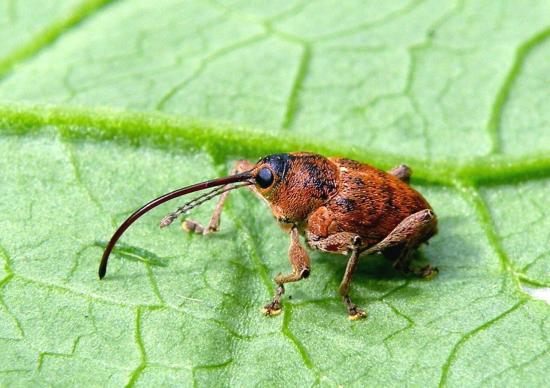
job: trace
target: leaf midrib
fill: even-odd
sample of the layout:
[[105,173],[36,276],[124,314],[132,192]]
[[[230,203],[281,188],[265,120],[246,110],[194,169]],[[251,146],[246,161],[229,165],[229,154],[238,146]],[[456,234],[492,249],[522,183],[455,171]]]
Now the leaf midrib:
[[63,136],[68,138],[125,141],[138,144],[148,142],[169,150],[178,149],[182,144],[196,148],[216,149],[224,157],[231,155],[257,158],[263,155],[276,152],[307,151],[317,152],[324,155],[344,156],[383,168],[389,168],[404,162],[411,166],[414,172],[414,179],[419,182],[454,187],[457,181],[480,185],[488,185],[504,183],[514,183],[535,178],[550,177],[550,155],[541,154],[532,156],[489,155],[471,159],[463,163],[455,163],[441,160],[429,161],[377,150],[362,150],[347,144],[325,143],[289,133],[266,133],[244,126],[227,122],[205,120],[155,112],[148,113],[100,108],[82,108],[52,105],[15,103],[11,104],[0,104],[0,122],[6,127],[0,129],[4,133],[22,135],[41,132],[45,126],[52,125],[59,128]]

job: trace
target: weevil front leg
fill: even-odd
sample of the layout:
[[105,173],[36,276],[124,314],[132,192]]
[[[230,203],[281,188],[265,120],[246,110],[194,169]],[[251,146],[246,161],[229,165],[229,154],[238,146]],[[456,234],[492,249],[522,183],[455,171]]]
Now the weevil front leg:
[[275,295],[271,302],[264,306],[263,311],[264,315],[276,315],[280,313],[281,309],[281,305],[280,300],[285,291],[284,283],[295,282],[308,277],[310,273],[310,259],[305,249],[300,242],[299,237],[299,232],[296,227],[292,227],[290,234],[290,245],[288,253],[289,260],[292,268],[292,273],[285,275],[280,274],[276,276],[274,280],[277,285]]
[[[188,219],[183,220],[181,224],[182,229],[187,232],[192,232],[205,235],[219,230],[220,221],[224,203],[229,193],[227,190],[221,194],[208,224],[206,227],[196,221]],[[239,160],[229,175],[234,175],[252,169],[254,165],[246,160]],[[254,186],[246,186],[246,188],[256,193],[256,190]],[[228,189],[231,185],[226,185],[223,189]]]

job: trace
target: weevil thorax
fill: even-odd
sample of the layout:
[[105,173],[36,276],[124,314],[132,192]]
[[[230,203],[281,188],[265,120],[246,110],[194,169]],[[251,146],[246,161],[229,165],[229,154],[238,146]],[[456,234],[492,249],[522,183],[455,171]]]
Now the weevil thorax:
[[[332,196],[338,192],[338,171],[336,166],[326,158],[317,154],[299,152],[301,153],[275,154],[264,157],[255,165],[257,188],[259,193],[264,197],[271,207],[273,213],[277,220],[284,223],[302,224],[311,212],[321,206]],[[271,178],[265,168],[270,170],[273,175],[271,184],[267,187],[261,187],[268,184],[270,180],[258,180],[258,176],[264,176]]]

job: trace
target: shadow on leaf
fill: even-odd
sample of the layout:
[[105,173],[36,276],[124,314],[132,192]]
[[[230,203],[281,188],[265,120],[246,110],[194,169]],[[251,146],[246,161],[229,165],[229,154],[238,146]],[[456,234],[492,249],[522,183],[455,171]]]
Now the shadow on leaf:
[[[116,247],[112,249],[112,254],[131,261],[140,262],[150,265],[154,266],[163,267],[167,267],[168,264],[166,259],[164,259],[145,249],[132,246],[124,244],[118,243]],[[108,243],[104,241],[96,241],[93,245],[105,249]]]

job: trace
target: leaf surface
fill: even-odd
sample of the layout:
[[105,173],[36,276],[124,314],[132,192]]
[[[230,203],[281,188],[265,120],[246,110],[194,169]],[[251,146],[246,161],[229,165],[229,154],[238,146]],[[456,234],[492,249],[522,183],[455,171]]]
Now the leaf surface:
[[[0,37],[12,37],[0,50],[0,323],[0,381],[6,385],[259,385],[398,386],[543,385],[550,365],[550,308],[547,302],[550,284],[550,156],[549,100],[550,11],[548,2],[352,2],[145,1],[63,1],[43,12],[23,2],[8,1],[1,4]],[[413,183],[433,205],[440,221],[439,234],[417,254],[418,263],[430,261],[441,270],[432,282],[401,276],[380,256],[364,258],[353,280],[352,296],[370,315],[362,322],[349,322],[336,292],[346,264],[343,257],[312,252],[312,275],[307,280],[289,285],[282,316],[265,319],[259,309],[272,297],[274,274],[288,271],[288,239],[275,224],[265,205],[245,191],[232,193],[224,211],[221,232],[205,237],[184,234],[177,226],[159,231],[158,220],[179,204],[175,202],[154,210],[128,230],[112,258],[106,280],[97,280],[97,268],[104,244],[119,223],[145,201],[175,188],[226,174],[236,159],[292,150],[307,150],[350,157],[386,168],[404,162],[414,168]],[[206,222],[215,204],[211,203],[193,212],[193,218]]]

